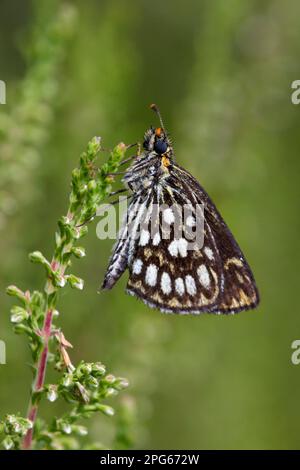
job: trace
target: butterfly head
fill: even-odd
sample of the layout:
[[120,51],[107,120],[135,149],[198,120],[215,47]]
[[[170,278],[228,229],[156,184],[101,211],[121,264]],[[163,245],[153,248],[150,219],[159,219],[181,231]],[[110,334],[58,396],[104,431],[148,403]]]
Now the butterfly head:
[[144,152],[139,152],[131,166],[128,169],[123,178],[123,182],[130,187],[132,191],[137,192],[141,189],[152,187],[153,181],[157,182],[159,178],[168,178],[174,162],[173,148],[172,150],[170,139],[165,129],[159,110],[156,105],[152,105],[149,107],[155,111],[159,118],[160,126],[155,128],[151,127],[145,132],[143,145],[144,149]]
[[167,137],[164,131],[161,127],[155,128],[151,127],[151,128],[147,130],[144,136],[144,139],[143,146],[146,151],[151,151],[149,152],[155,151],[158,155],[162,155],[166,153],[169,147],[169,142]]
[[164,127],[162,119],[158,108],[154,103],[149,107],[154,110],[158,116],[160,121],[160,127],[153,128],[153,126],[145,132],[143,146],[146,151],[153,152],[153,151],[158,155],[162,157],[171,153],[170,141]]

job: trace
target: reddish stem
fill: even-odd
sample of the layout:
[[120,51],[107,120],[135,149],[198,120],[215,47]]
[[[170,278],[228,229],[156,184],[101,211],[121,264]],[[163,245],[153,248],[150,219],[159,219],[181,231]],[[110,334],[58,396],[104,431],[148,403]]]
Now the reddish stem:
[[[44,384],[47,364],[49,339],[51,335],[51,330],[53,314],[53,310],[49,309],[46,314],[42,331],[42,336],[44,340],[44,346],[40,358],[38,365],[35,383],[33,389],[33,393],[38,392],[43,388]],[[25,449],[30,449],[32,444],[33,430],[36,419],[38,409],[38,405],[33,403],[31,398],[31,400],[27,417],[33,424],[31,429],[27,433],[24,438],[22,447]]]

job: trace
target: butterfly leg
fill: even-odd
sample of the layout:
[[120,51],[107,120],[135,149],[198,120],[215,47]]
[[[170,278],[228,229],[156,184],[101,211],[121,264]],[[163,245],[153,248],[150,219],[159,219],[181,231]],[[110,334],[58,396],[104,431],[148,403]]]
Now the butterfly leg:
[[[115,200],[109,203],[111,205],[116,205],[120,203],[120,200],[118,199],[116,200]],[[127,200],[132,196],[130,195],[126,195],[122,201],[126,199]]]
[[95,219],[96,213],[93,214],[93,215],[80,224],[76,225],[76,228],[79,228],[87,224],[92,221],[93,221],[94,217]]
[[129,162],[134,159],[137,159],[135,158],[139,155],[134,155],[132,156],[131,156],[125,159],[120,162],[120,166],[121,166]]
[[128,189],[126,188],[122,188],[118,190],[110,193],[108,196],[109,197],[122,193],[128,191]]

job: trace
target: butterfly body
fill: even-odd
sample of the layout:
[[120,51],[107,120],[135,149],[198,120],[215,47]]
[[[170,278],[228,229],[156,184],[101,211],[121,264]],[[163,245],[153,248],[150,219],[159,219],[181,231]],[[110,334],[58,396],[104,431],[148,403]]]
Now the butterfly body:
[[[145,134],[143,151],[125,173],[123,181],[131,192],[131,200],[103,282],[103,289],[111,289],[125,270],[130,270],[126,292],[141,299],[149,306],[167,313],[190,314],[199,314],[203,312],[225,314],[255,308],[260,300],[251,269],[233,236],[213,203],[205,191],[190,173],[176,164],[173,150],[163,126],[158,128],[150,128]],[[198,213],[202,214],[201,224],[198,224]],[[186,216],[181,216],[184,207]]]

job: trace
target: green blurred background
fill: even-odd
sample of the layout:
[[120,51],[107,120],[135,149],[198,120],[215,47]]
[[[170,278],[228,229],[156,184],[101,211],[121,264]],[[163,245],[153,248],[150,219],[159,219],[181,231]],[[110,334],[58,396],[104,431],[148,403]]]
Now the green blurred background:
[[[0,4],[0,78],[7,84],[7,105],[0,105],[1,259],[0,267],[1,297],[0,337],[7,344],[7,365],[0,366],[0,416],[8,412],[26,412],[31,378],[26,339],[13,335],[9,321],[10,299],[4,295],[5,286],[13,283],[24,289],[42,288],[45,274],[28,262],[28,252],[38,249],[50,257],[57,220],[66,210],[71,170],[77,165],[79,155],[93,135],[102,135],[104,147],[110,148],[120,141],[131,143],[142,139],[145,129],[157,121],[147,106],[154,101],[160,106],[166,125],[172,136],[178,162],[194,174],[212,197],[238,240],[254,271],[261,294],[261,306],[256,310],[229,317],[204,316],[196,317],[167,316],[152,310],[125,294],[126,274],[113,291],[98,295],[96,291],[104,274],[113,242],[97,240],[94,224],[85,240],[88,256],[74,265],[74,272],[85,279],[84,292],[68,290],[59,299],[60,323],[67,338],[74,345],[72,360],[101,360],[114,372],[130,379],[129,393],[136,409],[134,429],[135,448],[168,449],[299,448],[300,396],[300,367],[291,364],[291,341],[300,338],[300,315],[298,303],[299,261],[299,136],[300,108],[291,103],[291,83],[300,77],[300,4],[295,0],[214,0],[153,0],[75,1],[68,4],[58,1],[16,1],[2,0]],[[91,424],[92,437],[105,443],[112,432],[112,419],[98,416]],[[41,412],[48,417],[64,408],[59,404],[45,404]],[[45,38],[53,22],[54,26],[49,42]]]

